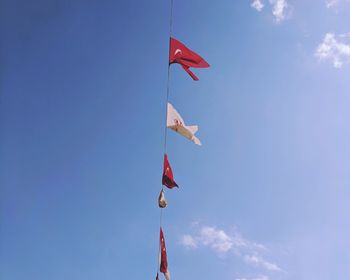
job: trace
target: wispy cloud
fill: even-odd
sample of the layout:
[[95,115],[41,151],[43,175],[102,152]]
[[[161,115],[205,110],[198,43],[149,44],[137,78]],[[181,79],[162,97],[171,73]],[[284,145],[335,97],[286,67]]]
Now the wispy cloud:
[[270,272],[277,272],[282,270],[277,264],[267,261],[263,255],[268,249],[263,245],[245,238],[236,230],[235,230],[230,234],[221,229],[219,229],[213,226],[198,226],[194,234],[190,235],[190,234],[183,235],[180,239],[180,243],[185,247],[191,249],[195,249],[201,246],[210,248],[215,252],[221,255],[231,252],[233,252],[235,256],[241,258],[246,264],[263,269]]
[[197,248],[197,241],[190,235],[185,235],[181,237],[180,242],[183,246],[189,248],[194,249],[192,248]]
[[333,7],[340,2],[337,0],[327,0],[326,3],[327,8],[329,8]]
[[217,230],[217,229],[213,227],[209,227],[205,226],[200,231],[200,233],[198,237],[197,237],[202,244],[210,247],[217,252],[222,253],[229,251],[232,247],[233,246],[233,242],[232,238],[227,235],[223,230]]
[[286,0],[270,0],[271,5],[272,3],[273,8],[272,12],[274,16],[277,23],[279,23],[286,19],[287,15],[287,10],[289,7],[289,5]]
[[[267,2],[271,5],[272,11],[272,15],[274,16],[276,23],[280,23],[290,17],[292,9],[287,0],[270,0]],[[253,0],[251,3],[251,7],[255,9],[259,12],[261,12],[264,7],[265,6],[263,1],[261,0]]]
[[329,8],[334,8],[338,6],[343,3],[350,3],[350,1],[348,0],[326,0],[326,7]]
[[264,5],[262,1],[260,0],[255,0],[251,3],[251,7],[255,9],[260,12],[264,7]]
[[350,60],[350,38],[349,34],[344,34],[336,36],[334,33],[327,33],[324,38],[323,42],[316,48],[315,55],[321,60],[328,60],[332,61],[335,68],[341,68],[344,63],[348,63]]
[[263,275],[253,278],[237,278],[234,280],[269,280],[269,277],[265,275]]
[[258,255],[245,255],[244,258],[244,260],[248,263],[253,265],[257,267],[261,267],[269,271],[281,271],[281,268],[277,265],[273,263],[266,261],[265,259]]

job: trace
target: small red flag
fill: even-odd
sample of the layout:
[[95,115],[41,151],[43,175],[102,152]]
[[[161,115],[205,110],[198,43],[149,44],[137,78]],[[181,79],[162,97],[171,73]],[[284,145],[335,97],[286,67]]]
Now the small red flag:
[[209,67],[209,64],[199,55],[193,51],[188,48],[183,44],[179,41],[171,37],[170,40],[170,53],[169,62],[170,64],[175,63],[179,63],[183,68],[193,79],[193,80],[197,81],[198,79],[189,69],[190,67],[199,68],[205,68]]
[[166,251],[165,241],[163,233],[162,228],[160,228],[160,241],[161,257],[160,268],[160,272],[164,273],[164,274],[168,272],[167,254]]
[[167,154],[164,154],[164,164],[162,180],[162,184],[166,186],[171,189],[178,186],[174,180],[173,175],[173,174],[172,170],[168,161]]

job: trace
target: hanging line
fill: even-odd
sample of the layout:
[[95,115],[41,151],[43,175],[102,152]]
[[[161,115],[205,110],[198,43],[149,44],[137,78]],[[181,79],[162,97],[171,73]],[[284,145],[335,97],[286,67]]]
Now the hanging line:
[[[165,114],[165,121],[164,142],[164,154],[166,153],[167,143],[167,124],[168,104],[170,92],[170,64],[169,60],[171,48],[171,38],[172,34],[173,16],[173,4],[174,0],[170,0],[170,11],[169,32],[169,42],[168,63],[167,84],[166,98],[165,107],[166,107]],[[160,272],[160,268],[161,260],[160,256],[161,250],[161,246],[160,241],[159,239],[159,244],[157,260],[158,265],[157,268],[157,273]],[[163,208],[160,208],[160,229],[162,226],[162,220]],[[162,184],[161,191],[164,191],[164,187]]]
[[167,122],[168,104],[170,92],[170,64],[169,60],[171,48],[171,42],[172,30],[173,18],[172,20],[173,14],[173,0],[169,0],[171,1],[170,14],[169,33],[169,44],[168,61],[168,65],[167,84],[166,103],[165,102],[166,109],[165,120],[165,124],[164,143],[164,153],[166,153],[166,151],[167,145],[166,147],[167,141]]

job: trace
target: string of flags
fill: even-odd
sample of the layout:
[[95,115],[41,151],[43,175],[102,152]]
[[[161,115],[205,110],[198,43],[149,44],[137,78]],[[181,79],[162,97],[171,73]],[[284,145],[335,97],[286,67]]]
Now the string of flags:
[[158,271],[157,269],[156,280],[159,280],[159,272],[163,273],[166,280],[170,280],[170,274],[168,268],[168,264],[166,248],[164,235],[162,227],[162,210],[167,207],[168,203],[165,196],[164,186],[170,189],[177,188],[179,187],[175,181],[172,169],[169,162],[166,150],[167,129],[170,129],[183,136],[197,145],[201,145],[200,140],[195,135],[198,130],[198,125],[186,125],[182,117],[181,116],[171,103],[168,102],[169,96],[169,86],[170,66],[176,63],[181,65],[183,69],[187,72],[194,81],[199,81],[198,77],[189,68],[206,68],[210,66],[204,59],[181,42],[171,36],[172,20],[172,14],[173,0],[171,0],[170,32],[170,33],[169,53],[168,76],[168,80],[166,110],[166,118],[165,141],[164,145],[165,149],[164,154],[163,172],[162,179],[162,187],[158,199],[158,205],[161,211],[160,220],[159,252]]

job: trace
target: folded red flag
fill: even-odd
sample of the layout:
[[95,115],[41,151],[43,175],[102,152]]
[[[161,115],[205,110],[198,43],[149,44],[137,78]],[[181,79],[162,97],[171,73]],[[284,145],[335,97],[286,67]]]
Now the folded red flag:
[[164,274],[168,272],[167,254],[166,251],[165,241],[163,233],[162,228],[160,228],[160,241],[161,257],[160,268],[160,272],[164,273]]
[[183,68],[193,79],[197,81],[198,79],[189,69],[190,67],[199,68],[205,68],[209,67],[209,65],[203,58],[193,51],[188,48],[183,44],[179,41],[171,37],[170,40],[170,53],[169,62],[170,64],[175,63],[179,63]]
[[178,186],[174,180],[173,175],[173,174],[172,170],[168,161],[167,154],[164,154],[164,164],[162,180],[162,184],[166,186],[171,189]]

